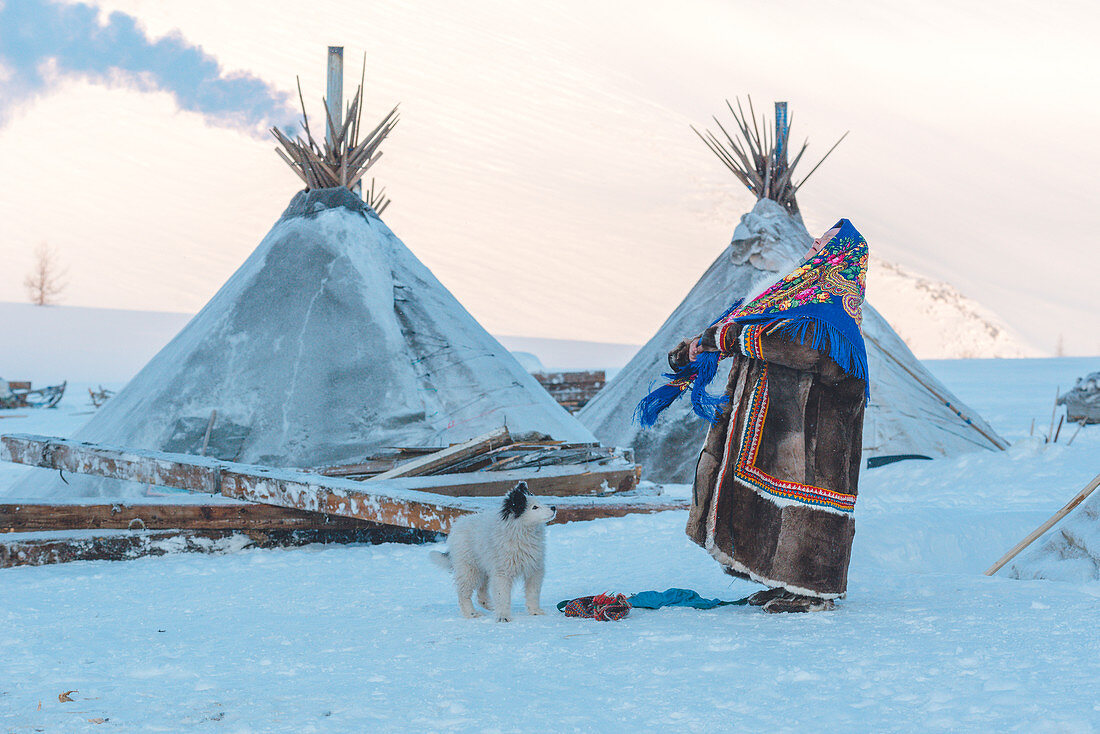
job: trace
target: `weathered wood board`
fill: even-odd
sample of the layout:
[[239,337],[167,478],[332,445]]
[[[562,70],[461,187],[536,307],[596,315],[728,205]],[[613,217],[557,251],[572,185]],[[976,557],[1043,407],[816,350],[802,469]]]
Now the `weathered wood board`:
[[28,565],[35,566],[78,561],[124,560],[175,553],[223,553],[252,548],[293,547],[317,543],[419,543],[441,539],[439,534],[412,529],[363,524],[364,527],[348,529],[277,529],[242,531],[219,529],[158,530],[134,532],[120,531],[93,531],[74,535],[71,531],[65,536],[44,537],[45,533],[16,533],[0,536],[0,568]]
[[352,518],[308,512],[270,505],[252,504],[140,504],[116,503],[50,504],[18,502],[0,505],[0,533],[75,530],[154,530],[172,529],[256,531],[281,530],[345,530],[378,527],[372,523]]
[[[494,507],[490,495],[502,495],[521,479],[537,494],[552,495],[610,494],[637,486],[637,467],[595,467],[556,466],[510,471],[397,478],[367,482],[361,482],[298,471],[224,462],[191,455],[128,449],[32,435],[0,435],[0,459],[48,468],[144,482],[193,491],[215,493],[237,499],[427,531],[447,532],[454,518]],[[576,519],[598,517],[601,499],[557,498],[572,508]],[[647,510],[639,505],[637,510],[616,510],[616,514]]]
[[411,460],[373,477],[371,482],[405,476],[422,476],[442,469],[447,466],[492,449],[513,443],[507,428],[502,427],[483,435],[462,443]]
[[0,436],[0,460],[76,473],[120,479],[160,486],[217,494],[220,490],[220,467],[226,463],[210,458],[183,454],[125,449],[50,437],[21,434]]
[[[0,505],[0,543],[5,535],[13,533],[106,530],[152,531],[161,530],[214,530],[250,533],[267,533],[271,531],[330,531],[336,537],[338,531],[374,530],[395,528],[355,518],[311,512],[265,504],[129,504],[121,503],[53,504],[13,503]],[[688,501],[656,497],[613,498],[554,498],[557,515],[551,524],[559,524],[632,514],[689,509]],[[349,540],[332,542],[361,542]]]

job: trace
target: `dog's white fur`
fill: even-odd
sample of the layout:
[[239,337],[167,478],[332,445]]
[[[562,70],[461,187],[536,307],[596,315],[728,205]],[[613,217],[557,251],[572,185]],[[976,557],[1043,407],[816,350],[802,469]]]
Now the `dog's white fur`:
[[476,590],[479,605],[494,611],[497,622],[511,621],[511,593],[515,581],[522,576],[525,581],[526,608],[530,615],[545,614],[538,604],[545,571],[545,546],[546,524],[555,516],[555,508],[527,492],[526,484],[521,482],[505,497],[500,511],[465,516],[455,521],[450,530],[447,554],[432,551],[432,561],[452,571],[460,609],[466,618],[482,616],[471,603],[471,595]]

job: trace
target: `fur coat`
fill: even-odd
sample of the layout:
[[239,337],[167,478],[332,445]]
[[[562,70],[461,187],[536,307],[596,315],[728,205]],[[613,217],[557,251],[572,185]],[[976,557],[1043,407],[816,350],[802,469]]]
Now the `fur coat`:
[[[859,476],[866,382],[845,372],[828,356],[829,348],[813,349],[812,327],[803,344],[755,326],[722,329],[711,328],[702,336],[702,346],[720,350],[733,361],[726,392],[729,402],[710,429],[698,461],[693,490],[693,502],[686,531],[692,540],[709,551],[731,574],[797,593],[831,599],[845,594],[854,527],[853,514]],[[668,355],[673,370],[686,363],[687,341]]]

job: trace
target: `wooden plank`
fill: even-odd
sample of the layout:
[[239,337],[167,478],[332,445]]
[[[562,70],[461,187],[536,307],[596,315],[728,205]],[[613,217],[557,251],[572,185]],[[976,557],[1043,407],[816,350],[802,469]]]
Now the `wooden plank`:
[[[98,504],[0,504],[0,533],[54,532],[80,530],[141,530],[148,531],[171,530],[215,530],[253,533],[275,531],[343,531],[376,529],[387,526],[340,515],[329,515],[261,504],[223,505],[166,504],[136,505],[102,503]],[[640,501],[627,501],[614,498],[576,498],[568,505],[563,497],[554,499],[558,512],[553,524],[557,524],[633,514],[689,509],[690,501],[659,498]]]
[[[290,469],[276,469],[222,461],[190,455],[122,448],[41,436],[14,434],[0,436],[0,460],[113,478],[142,481],[190,491],[222,493],[226,496],[308,511],[342,515],[384,524],[438,531],[449,526],[451,519],[482,508],[464,499],[411,491],[392,483],[423,481],[433,478],[410,478],[367,484],[339,478],[331,478]],[[346,511],[332,512],[325,507],[343,507]]]
[[121,479],[160,486],[215,494],[219,492],[220,473],[218,468],[224,463],[214,459],[189,455],[125,449],[50,437],[15,434],[0,436],[0,460],[76,473]]
[[368,523],[357,519],[308,512],[269,505],[243,504],[132,504],[120,503],[64,504],[9,503],[0,505],[0,533],[74,530],[133,529],[153,530],[172,529],[258,531],[277,530],[342,530],[369,527]]
[[314,471],[325,476],[342,477],[367,477],[376,475],[394,468],[397,464],[397,459],[374,459],[352,464],[347,464],[331,466],[317,467]]
[[465,442],[457,444],[412,460],[374,477],[369,481],[377,481],[400,477],[424,475],[439,471],[450,465],[493,449],[510,444],[512,440],[506,427],[501,427]]
[[[303,485],[322,486],[327,478],[339,489],[364,494],[385,494],[388,490],[430,492],[440,496],[473,497],[504,495],[516,482],[526,481],[534,493],[561,496],[625,492],[636,488],[640,469],[634,464],[604,465],[599,463],[526,468],[517,470],[398,478],[360,483],[338,478],[328,478],[296,470],[280,470],[184,454],[123,448],[34,435],[11,434],[0,436],[0,460],[91,475],[122,479],[199,492],[230,494],[221,491],[225,475],[267,477],[274,471],[301,476]],[[405,494],[407,500],[416,496]]]
[[437,533],[376,525],[366,525],[355,529],[323,529],[273,530],[241,532],[230,530],[169,530],[138,532],[111,532],[65,537],[41,537],[43,533],[8,535],[0,539],[0,568],[29,565],[36,566],[77,561],[109,560],[114,561],[178,553],[223,553],[252,548],[294,547],[310,544],[357,543],[375,544],[391,542],[410,543],[432,542],[442,538]]
[[503,496],[519,481],[526,481],[533,494],[563,497],[581,495],[602,495],[632,491],[639,480],[639,468],[633,465],[607,467],[594,463],[583,465],[566,465],[499,471],[489,471],[439,475],[391,480],[391,484],[400,481],[399,488],[429,492],[452,497],[486,497]]
[[651,502],[622,503],[612,498],[599,498],[583,504],[567,505],[556,504],[557,514],[551,524],[561,524],[580,521],[586,521],[614,517],[621,517],[632,514],[649,514],[657,512],[687,510],[692,506],[690,501],[657,498]]
[[484,505],[473,504],[464,498],[452,498],[436,495],[378,489],[398,480],[382,483],[361,483],[350,480],[324,477],[297,472],[268,470],[253,466],[249,472],[224,471],[222,478],[222,494],[238,499],[368,520],[394,526],[442,532],[447,532],[452,522],[462,515],[485,509]]
[[396,526],[446,532],[454,518],[493,506],[479,499],[486,495],[502,495],[519,481],[526,481],[533,492],[544,495],[573,495],[621,492],[636,487],[639,470],[638,466],[555,466],[508,471],[397,478],[372,482],[359,482],[298,471],[224,462],[190,455],[133,450],[32,435],[0,435],[0,459],[33,465],[124,479],[134,479],[192,491],[208,491],[215,486],[223,496],[308,511],[350,517]]
[[[316,543],[413,543],[438,542],[443,536],[436,532],[359,522],[353,527],[339,527],[340,518],[335,518],[332,527],[255,527],[246,531],[223,527],[197,527],[178,529],[149,529],[138,532],[97,530],[76,534],[69,530],[65,536],[54,536],[41,532],[19,532],[0,537],[0,569],[24,565],[36,566],[77,561],[111,560],[117,561],[176,553],[221,553],[253,548],[294,547]],[[551,525],[636,514],[689,509],[690,501],[656,498],[634,498],[628,501],[599,498],[568,498],[556,502],[557,514]],[[185,516],[191,509],[211,507],[204,505],[156,505],[165,519]],[[53,509],[102,508],[110,509],[108,505],[73,506],[53,505]],[[279,510],[283,508],[261,506],[242,506],[242,509]],[[213,506],[221,510],[232,506]],[[204,520],[199,512],[198,524]]]

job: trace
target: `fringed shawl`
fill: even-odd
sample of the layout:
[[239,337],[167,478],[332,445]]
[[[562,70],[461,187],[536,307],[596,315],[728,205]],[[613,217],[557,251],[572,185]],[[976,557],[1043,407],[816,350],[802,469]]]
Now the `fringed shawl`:
[[[828,346],[828,354],[845,372],[866,382],[868,377],[866,348],[860,328],[865,291],[868,254],[867,242],[847,219],[842,219],[833,227],[840,230],[821,250],[747,304],[736,303],[711,325],[762,325],[768,333],[783,333],[793,341],[804,343],[813,325],[811,348],[821,350]],[[663,410],[690,387],[695,413],[714,423],[726,397],[709,395],[706,388],[716,372],[721,353],[705,352],[680,372],[663,375],[670,381],[642,399],[635,412],[635,419],[644,426],[652,425]]]
[[769,331],[787,334],[793,341],[804,343],[809,326],[814,325],[812,348],[823,349],[827,343],[829,355],[846,373],[867,381],[867,356],[861,326],[867,268],[868,252],[866,241],[847,219],[842,219],[833,227],[840,230],[822,249],[746,305],[732,312],[724,321],[728,323],[767,325]]
[[[714,396],[705,391],[717,372],[718,363],[722,355],[718,352],[701,352],[696,359],[678,371],[662,374],[667,383],[653,390],[640,401],[634,412],[634,420],[645,427],[653,425],[661,413],[687,390],[691,389],[693,410],[696,414],[712,423],[716,421],[721,408],[728,400],[725,396]],[[730,316],[743,302],[739,299],[710,325],[715,326],[726,321]]]

